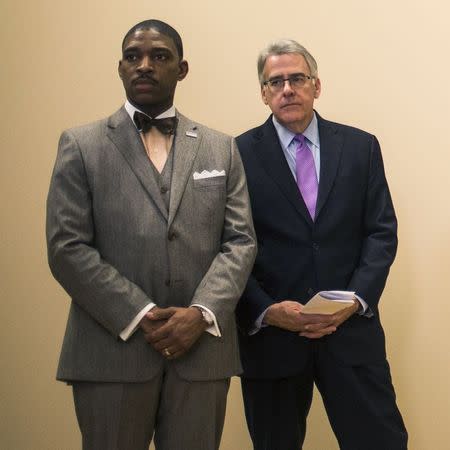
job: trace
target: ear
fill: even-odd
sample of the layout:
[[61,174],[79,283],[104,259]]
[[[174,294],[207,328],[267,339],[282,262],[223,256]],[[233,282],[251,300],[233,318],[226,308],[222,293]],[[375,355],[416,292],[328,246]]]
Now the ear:
[[319,78],[317,78],[315,79],[314,88],[315,88],[314,93],[314,97],[315,99],[319,98],[321,91],[321,83]]
[[119,76],[122,80],[122,60],[119,60],[118,66],[118,70]]
[[262,100],[265,105],[268,105],[267,90],[264,85],[261,85],[261,94]]
[[187,61],[186,60],[182,60],[179,64],[179,68],[178,81],[180,81],[184,79],[187,75],[189,71],[189,66]]

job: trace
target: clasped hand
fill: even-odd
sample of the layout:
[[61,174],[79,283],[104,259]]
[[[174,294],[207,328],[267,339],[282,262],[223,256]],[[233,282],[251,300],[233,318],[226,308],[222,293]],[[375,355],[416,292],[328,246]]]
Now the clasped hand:
[[273,304],[267,310],[264,319],[265,324],[279,327],[291,331],[297,332],[301,336],[313,339],[317,339],[335,332],[340,325],[358,310],[359,306],[359,302],[355,301],[353,305],[332,315],[314,314],[301,314],[303,305],[294,300],[286,300]]
[[183,308],[181,307],[174,307],[164,308],[154,307],[145,315],[140,324],[147,342],[152,345],[155,350],[159,352],[168,359],[177,359],[188,351],[206,329],[207,325],[203,318],[199,309],[194,307]]

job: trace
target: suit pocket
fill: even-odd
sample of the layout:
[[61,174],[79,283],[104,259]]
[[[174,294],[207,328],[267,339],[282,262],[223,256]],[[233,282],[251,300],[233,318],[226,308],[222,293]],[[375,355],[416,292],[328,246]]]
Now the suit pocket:
[[193,185],[195,189],[220,189],[220,188],[224,189],[225,187],[226,181],[226,177],[224,176],[216,176],[218,177],[213,177],[194,180],[193,181]]
[[214,177],[196,180],[193,180],[194,192],[196,203],[199,207],[206,207],[208,210],[213,211],[223,206],[226,195],[226,177],[222,176],[220,177]]
[[193,180],[193,190],[195,209],[193,212],[200,223],[209,227],[214,226],[222,226],[226,200],[226,177],[212,177],[198,180]]

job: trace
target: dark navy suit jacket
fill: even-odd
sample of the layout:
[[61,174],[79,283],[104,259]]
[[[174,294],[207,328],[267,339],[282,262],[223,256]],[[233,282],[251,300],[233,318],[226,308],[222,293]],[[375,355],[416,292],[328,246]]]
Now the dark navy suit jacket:
[[386,178],[379,144],[375,136],[355,128],[327,121],[317,115],[320,140],[320,178],[315,222],[311,219],[285,158],[271,116],[263,125],[248,131],[237,138],[246,173],[259,249],[253,271],[237,309],[237,316],[240,329],[240,348],[244,371],[243,376],[259,378],[282,377],[299,373],[305,366],[313,341],[292,332],[269,326],[250,336],[248,331],[262,312],[274,302],[291,299],[304,303],[320,290],[354,290],[368,305],[374,316],[368,318],[355,314],[340,326],[336,332],[321,339],[319,345],[326,346],[330,353],[344,364],[356,365],[382,362],[385,358],[384,334],[379,320],[378,305],[397,247],[397,222]]

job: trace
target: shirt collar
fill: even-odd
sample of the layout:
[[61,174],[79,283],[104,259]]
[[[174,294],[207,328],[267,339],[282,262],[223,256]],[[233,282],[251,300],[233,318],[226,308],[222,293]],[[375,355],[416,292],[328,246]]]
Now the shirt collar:
[[[137,111],[142,113],[144,114],[146,113],[132,105],[127,99],[126,101],[124,107],[131,118],[133,121],[134,113]],[[156,119],[160,119],[170,117],[174,117],[176,114],[175,106],[173,104],[171,107],[157,116]]]
[[[272,119],[273,123],[276,130],[281,143],[284,148],[287,148],[291,143],[296,134],[291,131],[282,125],[279,122],[273,114]],[[308,141],[317,147],[320,147],[320,143],[317,117],[314,111],[313,117],[310,123],[303,133],[302,133]]]

